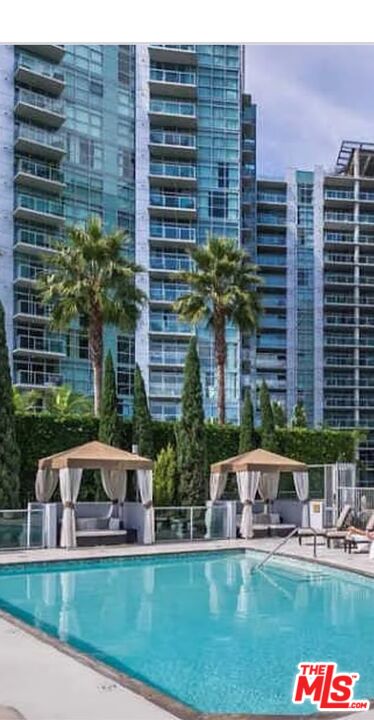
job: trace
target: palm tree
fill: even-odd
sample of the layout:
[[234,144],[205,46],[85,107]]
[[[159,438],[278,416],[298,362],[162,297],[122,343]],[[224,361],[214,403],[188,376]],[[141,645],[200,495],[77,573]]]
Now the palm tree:
[[45,409],[52,414],[61,418],[71,415],[77,415],[92,413],[92,403],[91,399],[82,394],[74,392],[68,385],[63,385],[61,386],[48,389],[45,396]]
[[41,394],[37,390],[33,390],[26,392],[21,392],[18,387],[13,386],[12,391],[12,395],[13,405],[14,411],[21,414],[32,413],[37,413],[38,407],[42,406],[42,401]]
[[85,228],[76,226],[68,229],[67,243],[51,259],[49,268],[39,281],[39,291],[43,302],[51,305],[51,326],[58,330],[67,329],[73,319],[81,316],[87,324],[89,355],[93,370],[94,392],[94,408],[95,416],[99,414],[102,385],[103,351],[103,333],[105,324],[115,325],[124,331],[134,330],[145,297],[144,293],[135,286],[135,275],[143,269],[123,255],[123,248],[129,237],[122,231],[117,230],[105,235],[100,218],[93,217],[88,220]]
[[218,382],[217,404],[219,424],[225,423],[225,369],[227,353],[226,330],[227,321],[234,323],[241,331],[251,333],[257,326],[260,309],[260,303],[258,287],[261,283],[256,266],[250,263],[247,253],[236,246],[232,239],[221,237],[210,237],[206,245],[193,249],[190,254],[194,262],[194,270],[180,273],[179,278],[190,285],[190,291],[175,302],[174,309],[182,319],[196,324],[204,320],[213,328],[215,356]]

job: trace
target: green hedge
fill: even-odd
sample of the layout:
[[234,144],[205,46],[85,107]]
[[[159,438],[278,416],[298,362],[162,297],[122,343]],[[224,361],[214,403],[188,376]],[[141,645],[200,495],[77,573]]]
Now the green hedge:
[[[74,416],[61,420],[49,414],[43,413],[36,415],[16,415],[16,427],[17,439],[21,452],[21,506],[34,498],[34,483],[38,459],[97,438],[98,430],[98,420],[90,416]],[[319,464],[332,463],[338,460],[350,461],[354,459],[357,436],[355,432],[348,431],[293,429],[281,429],[276,432],[276,451],[289,457],[301,460],[309,464]],[[207,458],[207,466],[212,463],[238,454],[240,427],[232,425],[219,426],[213,423],[207,423],[206,428]],[[153,422],[155,455],[169,443],[175,447],[174,424],[169,422]],[[130,450],[132,445],[132,423],[123,419],[121,430],[122,439],[121,444],[124,449]],[[92,499],[95,488],[92,483],[88,482],[82,484],[81,498]],[[261,446],[260,433],[257,433],[257,445]]]

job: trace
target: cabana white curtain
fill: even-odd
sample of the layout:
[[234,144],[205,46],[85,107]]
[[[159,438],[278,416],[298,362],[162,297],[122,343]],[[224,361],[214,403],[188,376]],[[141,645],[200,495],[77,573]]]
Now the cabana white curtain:
[[278,495],[279,483],[280,474],[279,471],[275,471],[271,472],[262,472],[260,478],[258,490],[261,497],[265,503],[267,503],[276,499]]
[[62,468],[60,471],[60,492],[63,505],[63,510],[60,545],[65,548],[71,548],[76,547],[76,534],[75,511],[75,506],[78,496],[81,482],[82,472],[82,468]]
[[141,499],[144,509],[144,529],[143,540],[144,544],[150,544],[155,542],[154,521],[153,494],[153,478],[151,470],[144,470],[142,469],[137,471],[137,481]]
[[43,503],[48,503],[51,499],[57,487],[59,476],[58,470],[49,469],[39,469],[36,475],[35,492],[37,501]]
[[245,470],[237,472],[237,482],[240,500],[243,504],[243,508],[240,526],[240,535],[244,538],[248,539],[253,537],[253,516],[252,509],[259,483],[261,473],[258,471],[252,471]]
[[127,470],[117,470],[102,468],[101,473],[102,484],[105,492],[108,497],[112,502],[112,516],[114,513],[114,507],[117,503],[122,504],[124,503],[126,497],[127,487]]
[[298,498],[302,503],[302,512],[301,527],[310,527],[309,510],[309,506],[308,502],[309,496],[309,476],[308,472],[293,472],[293,476],[295,488]]
[[219,500],[223,493],[225,488],[227,477],[226,473],[211,473],[210,478],[210,499],[214,502]]

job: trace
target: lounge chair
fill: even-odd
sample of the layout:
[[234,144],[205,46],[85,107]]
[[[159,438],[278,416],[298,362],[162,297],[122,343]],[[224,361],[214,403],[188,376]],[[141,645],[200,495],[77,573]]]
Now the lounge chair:
[[344,539],[346,532],[343,528],[348,522],[348,520],[352,511],[350,504],[345,504],[336,522],[336,527],[329,530],[326,529],[316,530],[309,528],[299,528],[298,535],[299,545],[302,545],[302,538],[319,537],[326,538],[328,547],[330,547],[330,539],[336,535],[336,533],[341,533],[343,534],[338,536]]
[[[370,554],[374,553],[374,543],[370,539],[360,535],[356,535],[350,536],[346,533],[344,540],[344,550],[349,552],[350,554],[353,547],[357,547],[359,545],[370,545]],[[374,531],[374,512],[372,512],[366,524],[365,529],[367,531]]]

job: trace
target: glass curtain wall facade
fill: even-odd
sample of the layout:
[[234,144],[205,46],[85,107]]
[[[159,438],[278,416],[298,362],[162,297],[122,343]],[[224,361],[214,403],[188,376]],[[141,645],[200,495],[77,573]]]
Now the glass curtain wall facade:
[[[48,258],[64,240],[66,226],[82,223],[90,216],[101,216],[106,232],[119,226],[129,232],[132,241],[128,251],[134,256],[134,200],[135,48],[128,46],[43,46],[33,45],[14,48],[14,203],[13,221],[14,257],[13,367],[15,384],[22,389],[40,389],[68,382],[75,390],[89,395],[92,391],[91,370],[88,355],[87,334],[83,322],[77,319],[65,334],[52,333],[48,326],[49,309],[41,305],[35,292],[37,275],[48,265]],[[121,404],[124,414],[130,414],[134,363],[134,337],[121,335],[108,327],[105,338],[106,350],[111,349],[116,367]]]

